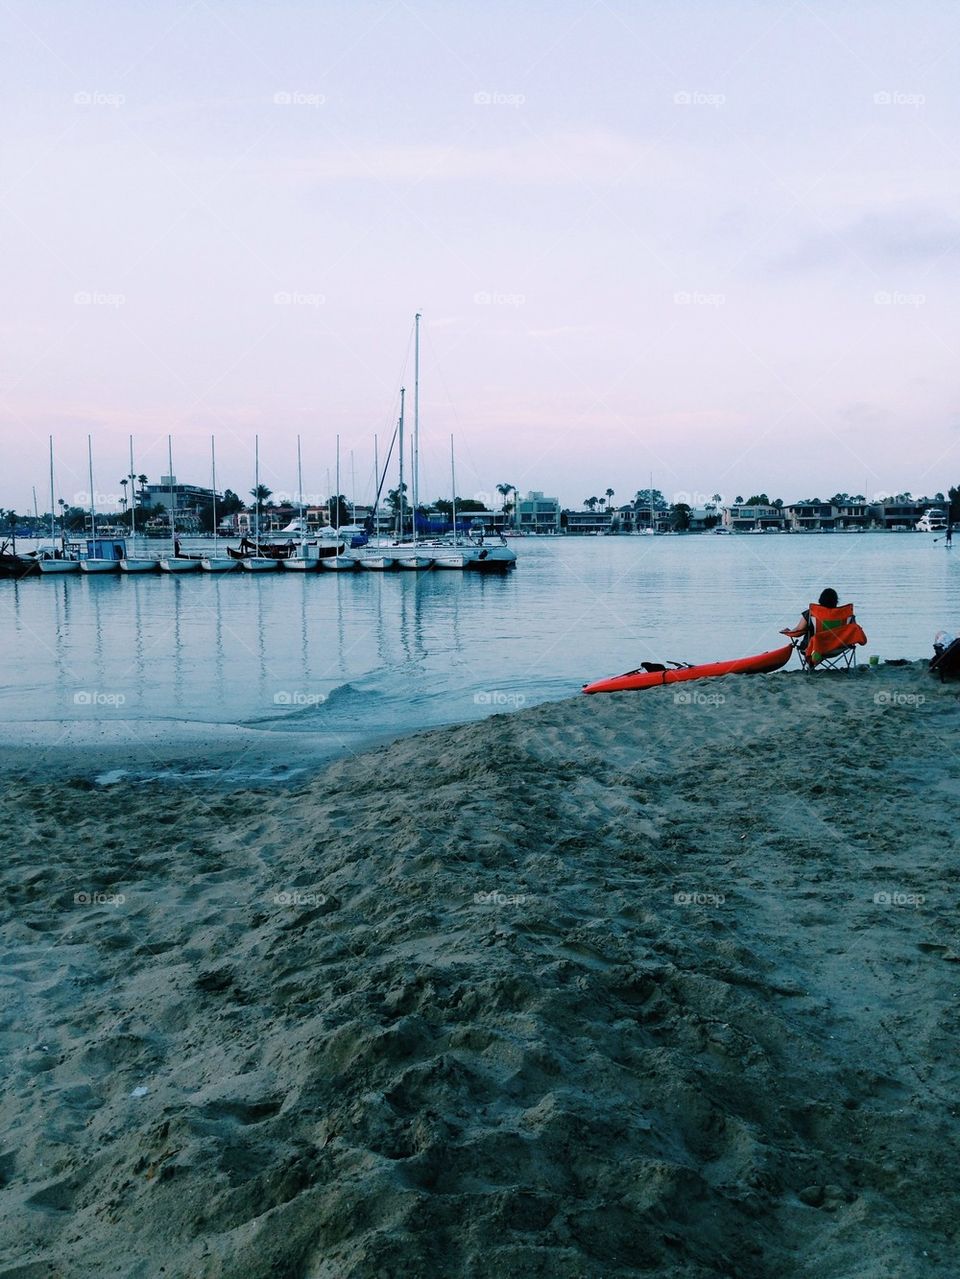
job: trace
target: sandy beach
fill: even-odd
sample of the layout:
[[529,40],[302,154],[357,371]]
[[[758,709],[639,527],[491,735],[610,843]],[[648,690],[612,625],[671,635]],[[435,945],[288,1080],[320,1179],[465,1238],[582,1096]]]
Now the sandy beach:
[[[566,701],[411,737],[323,767],[279,790],[93,781],[90,753],[66,743],[53,770],[24,775],[24,759],[3,754],[2,1099],[0,1106],[0,1279],[231,1279],[456,1276],[576,1279],[644,1274],[671,1279],[915,1279],[956,1274],[958,930],[960,793],[956,757],[960,686],[940,685],[919,662],[840,675],[783,673]],[[192,743],[191,766],[203,765],[203,743]]]

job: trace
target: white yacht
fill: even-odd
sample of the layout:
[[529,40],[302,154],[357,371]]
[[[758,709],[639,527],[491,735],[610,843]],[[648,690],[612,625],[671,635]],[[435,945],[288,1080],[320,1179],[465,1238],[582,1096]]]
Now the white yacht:
[[915,526],[916,530],[920,532],[942,533],[947,531],[947,521],[944,511],[938,508],[928,508]]

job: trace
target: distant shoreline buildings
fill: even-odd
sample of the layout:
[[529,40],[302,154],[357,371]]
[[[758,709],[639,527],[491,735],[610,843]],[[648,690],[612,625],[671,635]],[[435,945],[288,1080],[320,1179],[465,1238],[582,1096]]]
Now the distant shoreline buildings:
[[[562,507],[559,499],[534,489],[523,495],[512,485],[497,485],[502,501],[496,508],[487,494],[457,499],[457,527],[460,532],[481,528],[510,535],[567,536],[626,535],[647,532],[807,532],[909,530],[931,509],[960,524],[960,488],[951,488],[948,495],[917,498],[908,493],[871,501],[860,495],[837,494],[829,500],[770,501],[765,495],[726,503],[717,495],[697,506],[681,500],[669,503],[659,490],[640,490],[631,502],[615,505],[611,488],[605,498],[588,498],[581,509]],[[172,505],[177,532],[188,536],[212,532],[215,502],[217,530],[223,536],[251,535],[257,518],[252,492],[245,500],[227,488],[221,493],[164,475],[155,484],[140,475],[133,502],[137,531],[148,536],[170,536],[170,509]],[[397,527],[396,491],[391,492],[375,513],[371,504],[354,504],[341,494],[339,523],[363,523],[369,531],[389,535]],[[278,533],[302,513],[298,504],[289,500],[273,502],[265,489],[258,516],[262,534]],[[416,527],[424,537],[451,531],[451,505],[448,499],[419,507]],[[50,513],[29,516],[0,509],[0,534],[16,525],[16,536],[48,532]],[[102,500],[97,502],[97,527],[121,535],[130,528],[131,506],[124,497],[116,514]],[[320,530],[334,522],[335,498],[304,504],[303,511],[310,529]],[[55,523],[76,530],[88,528],[89,510],[60,501]]]

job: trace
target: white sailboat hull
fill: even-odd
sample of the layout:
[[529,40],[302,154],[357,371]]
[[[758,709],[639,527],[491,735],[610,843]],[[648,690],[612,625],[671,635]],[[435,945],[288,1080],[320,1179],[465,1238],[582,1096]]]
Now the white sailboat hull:
[[110,573],[118,572],[120,567],[120,562],[115,560],[101,559],[94,558],[80,561],[79,565],[81,572],[89,574]]
[[73,560],[41,560],[38,561],[41,574],[59,574],[70,573],[79,571],[79,561]]
[[396,560],[389,556],[377,555],[361,558],[360,565],[362,569],[370,571],[390,571],[397,567]]
[[214,573],[219,573],[237,570],[240,568],[240,561],[234,560],[226,557],[222,558],[217,557],[215,558],[203,558],[200,562],[201,570],[205,572]]
[[328,571],[353,572],[357,570],[359,566],[359,562],[356,557],[344,555],[337,555],[324,558],[320,562],[323,569]]
[[279,569],[280,565],[280,561],[268,558],[261,558],[249,557],[239,562],[244,570],[248,572],[258,572],[275,571]]
[[294,556],[281,561],[283,571],[312,572],[318,571],[320,564],[320,560],[315,558],[303,558]]
[[123,573],[137,573],[156,572],[158,569],[158,559],[129,559],[125,558],[120,561],[120,571]]
[[200,570],[201,564],[199,560],[172,558],[173,557],[159,560],[159,567],[161,571],[169,573],[180,573],[196,571]]
[[400,568],[404,570],[417,571],[424,571],[429,569],[433,566],[434,562],[432,557],[420,555],[411,555],[403,557],[398,557],[397,562]]

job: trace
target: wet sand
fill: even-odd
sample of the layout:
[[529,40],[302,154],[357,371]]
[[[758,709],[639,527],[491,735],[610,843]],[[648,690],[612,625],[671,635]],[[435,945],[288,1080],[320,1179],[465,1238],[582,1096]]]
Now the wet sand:
[[[0,1119],[0,1278],[119,1276],[264,1279],[268,1276],[617,1276],[898,1279],[956,1273],[958,878],[960,686],[939,686],[918,663],[839,676],[780,673],[554,703],[476,724],[420,734],[309,772],[293,785],[244,790],[121,779],[103,786],[83,745],[64,743],[53,771],[32,775],[3,755],[2,1092]],[[233,745],[196,738],[180,771],[229,758]]]

